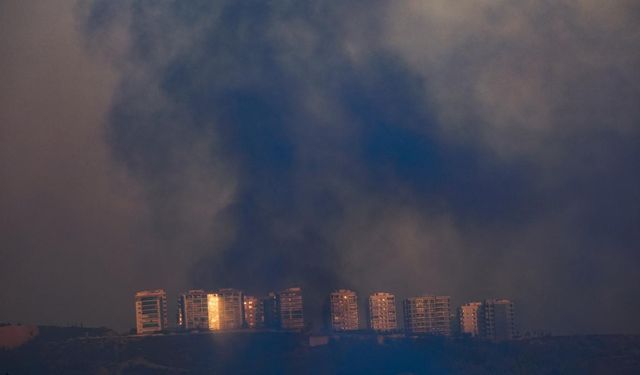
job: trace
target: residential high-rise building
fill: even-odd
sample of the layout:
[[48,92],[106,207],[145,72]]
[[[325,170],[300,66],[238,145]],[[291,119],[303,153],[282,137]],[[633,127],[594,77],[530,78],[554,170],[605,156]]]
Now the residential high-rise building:
[[469,302],[459,307],[458,312],[458,321],[460,334],[475,337],[482,335],[484,332],[484,310],[482,302]]
[[274,329],[279,328],[280,324],[279,322],[280,316],[279,317],[278,298],[274,292],[270,292],[267,297],[263,298],[262,303],[264,318],[264,326],[267,328]]
[[405,328],[408,334],[417,334],[450,335],[450,300],[449,296],[442,296],[426,295],[424,296],[409,298],[404,301],[404,308]]
[[488,339],[497,341],[510,340],[516,336],[514,313],[514,306],[513,302],[507,299],[490,299],[484,301],[484,324],[485,328],[484,336]]
[[209,330],[214,331],[222,329],[222,317],[223,299],[220,294],[212,293],[208,293],[206,297],[207,297],[207,326]]
[[369,326],[372,330],[384,332],[393,331],[397,329],[397,320],[395,296],[393,294],[382,292],[378,292],[370,295],[369,298]]
[[203,290],[189,290],[188,292],[180,296],[178,302],[178,325],[183,329],[187,330],[208,329],[208,316],[207,293]]
[[330,322],[331,328],[335,331],[346,331],[359,329],[358,310],[358,304],[356,292],[350,290],[340,289],[330,294]]
[[241,291],[234,289],[228,288],[219,290],[219,294],[221,297],[221,329],[229,330],[232,329],[242,329],[244,316],[243,309],[243,294]]
[[283,290],[279,293],[277,299],[278,303],[280,328],[287,330],[300,330],[304,329],[303,303],[302,290],[298,287],[294,287]]
[[263,326],[264,321],[263,314],[263,309],[261,301],[257,297],[251,296],[244,296],[243,302],[244,308],[244,319],[246,327],[252,329],[258,328]]
[[136,328],[137,334],[145,334],[156,333],[164,330],[168,327],[167,310],[167,299],[166,292],[160,288],[156,290],[150,290],[140,291],[135,294],[136,324]]

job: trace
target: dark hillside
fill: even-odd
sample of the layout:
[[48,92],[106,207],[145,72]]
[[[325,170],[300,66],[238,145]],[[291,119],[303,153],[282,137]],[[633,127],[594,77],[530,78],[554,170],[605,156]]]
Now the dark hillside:
[[[590,336],[550,337],[503,343],[493,343],[463,339],[387,337],[383,339],[367,334],[332,337],[326,345],[310,347],[308,335],[271,332],[239,332],[225,333],[173,334],[143,337],[127,336],[92,337],[100,331],[54,328],[42,330],[40,336],[17,349],[0,351],[0,374],[182,374],[186,373],[243,374],[352,374],[357,373],[380,374],[640,374],[640,336]],[[107,330],[101,330],[106,334],[113,334]]]

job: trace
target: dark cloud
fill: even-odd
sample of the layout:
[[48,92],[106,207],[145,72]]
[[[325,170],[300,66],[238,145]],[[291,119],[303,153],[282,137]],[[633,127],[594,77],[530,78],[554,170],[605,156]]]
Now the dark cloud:
[[[386,288],[402,297],[425,292],[452,294],[455,303],[496,296],[513,297],[521,308],[523,326],[547,328],[562,332],[638,332],[632,312],[637,305],[636,277],[639,203],[635,167],[640,160],[636,105],[639,94],[637,6],[630,2],[612,2],[604,6],[591,1],[546,3],[522,2],[349,2],[168,2],[154,3],[97,1],[74,9],[86,39],[74,49],[108,61],[118,76],[104,92],[112,98],[108,112],[94,111],[100,137],[91,145],[104,148],[103,167],[130,173],[123,187],[130,195],[123,211],[100,222],[71,222],[64,227],[71,231],[87,226],[102,233],[126,233],[128,240],[106,244],[103,251],[70,246],[90,260],[132,257],[117,291],[159,286],[174,292],[189,286],[211,288],[234,286],[259,293],[296,284],[305,287],[310,313],[318,313],[322,298],[334,287],[351,287],[363,294]],[[23,225],[18,233],[41,233],[46,225]],[[49,214],[68,213],[67,208],[45,206]],[[127,312],[129,304],[114,302],[114,311]],[[55,180],[77,180],[76,171],[67,177],[56,174]],[[87,189],[94,198],[104,196],[99,187]],[[83,274],[89,285],[108,285]],[[11,212],[32,213],[40,206]],[[93,84],[74,79],[82,88]],[[73,256],[65,256],[64,261],[75,265]]]

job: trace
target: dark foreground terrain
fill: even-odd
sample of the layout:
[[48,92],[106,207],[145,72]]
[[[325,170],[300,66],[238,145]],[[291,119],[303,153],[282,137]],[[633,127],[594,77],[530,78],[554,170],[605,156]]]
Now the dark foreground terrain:
[[550,337],[502,343],[491,343],[463,339],[387,337],[383,339],[372,335],[352,335],[329,338],[328,342],[321,338],[312,339],[316,346],[310,345],[309,335],[271,332],[251,333],[246,332],[228,333],[172,334],[146,337],[118,336],[107,330],[45,328],[40,328],[40,334],[22,346],[11,349],[0,349],[0,374],[277,374],[542,374],[640,374],[640,336],[590,336]]

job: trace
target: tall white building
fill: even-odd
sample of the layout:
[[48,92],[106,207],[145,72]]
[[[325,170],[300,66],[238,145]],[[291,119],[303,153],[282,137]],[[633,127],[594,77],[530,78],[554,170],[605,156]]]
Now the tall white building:
[[140,291],[135,294],[136,324],[136,330],[137,334],[147,334],[160,332],[166,329],[168,325],[167,312],[167,297],[166,292],[161,288],[156,290],[150,290]]
[[393,331],[397,329],[397,318],[395,297],[393,294],[382,292],[378,292],[370,295],[369,298],[369,327],[373,330],[383,332]]

